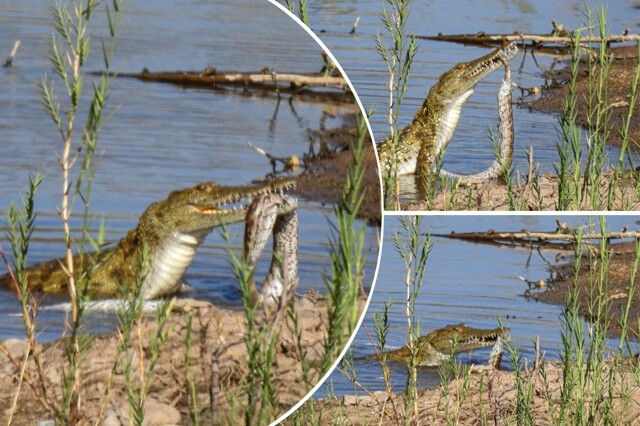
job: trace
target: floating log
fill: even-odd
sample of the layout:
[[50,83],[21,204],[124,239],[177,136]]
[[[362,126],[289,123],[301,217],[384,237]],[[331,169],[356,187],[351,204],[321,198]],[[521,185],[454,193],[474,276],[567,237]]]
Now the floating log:
[[[543,44],[555,44],[570,45],[574,39],[570,35],[542,34],[525,34],[518,32],[511,34],[487,34],[483,32],[472,34],[444,35],[441,33],[435,36],[416,36],[420,39],[461,43],[477,45],[498,44],[510,41],[522,42],[519,44],[524,47],[534,47]],[[640,35],[636,34],[624,34],[622,35],[610,35],[604,39],[607,43],[616,42],[636,42],[640,41]],[[602,37],[594,36],[584,35],[580,37],[581,42],[586,44],[593,43],[599,43],[603,41]]]
[[[115,77],[135,78],[147,82],[156,82],[176,84],[182,86],[214,89],[227,87],[252,88],[285,93],[296,93],[306,91],[316,91],[326,94],[336,93],[342,95],[346,93],[351,94],[350,89],[345,79],[341,76],[326,75],[322,73],[296,74],[292,73],[278,73],[265,69],[258,72],[247,73],[228,71],[219,71],[212,67],[208,67],[201,71],[150,72],[146,67],[141,73],[122,73],[114,74]],[[93,73],[99,75],[103,73]]]
[[[576,235],[566,230],[547,232],[531,232],[526,230],[516,231],[508,231],[500,232],[492,230],[484,232],[472,232],[460,233],[452,232],[448,234],[431,234],[434,236],[453,239],[458,239],[474,241],[491,241],[502,240],[515,241],[529,244],[532,242],[538,242],[559,240],[566,241],[575,241]],[[640,232],[629,231],[623,232],[612,232],[603,235],[610,240],[615,239],[640,238]],[[581,235],[582,240],[597,239],[601,239],[603,234],[596,232],[585,232]]]
[[[520,231],[501,231],[489,230],[485,232],[469,232],[459,233],[453,232],[446,234],[431,234],[431,236],[452,239],[456,239],[478,243],[498,246],[525,247],[529,248],[542,246],[551,250],[563,251],[574,244],[576,236],[566,225],[558,221],[558,229],[550,232],[533,232],[525,229]],[[608,242],[615,240],[634,239],[640,239],[640,232],[624,230],[619,232],[611,232],[604,235]],[[597,248],[603,235],[598,232],[589,232],[585,231],[581,235],[582,244],[586,247]],[[608,247],[616,253],[627,253],[635,250],[635,244],[620,243],[622,244],[609,244]]]

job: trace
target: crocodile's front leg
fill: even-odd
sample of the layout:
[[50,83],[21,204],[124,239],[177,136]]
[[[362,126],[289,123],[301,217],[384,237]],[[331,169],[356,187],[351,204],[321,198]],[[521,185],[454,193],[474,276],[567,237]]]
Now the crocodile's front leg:
[[256,197],[252,202],[247,213],[246,220],[244,247],[245,260],[254,269],[257,261],[265,246],[270,234],[273,234],[273,256],[269,271],[262,285],[260,292],[255,291],[259,302],[274,305],[279,303],[285,290],[289,293],[294,292],[298,282],[297,267],[298,224],[296,211],[297,203],[293,198],[285,195],[272,193]]

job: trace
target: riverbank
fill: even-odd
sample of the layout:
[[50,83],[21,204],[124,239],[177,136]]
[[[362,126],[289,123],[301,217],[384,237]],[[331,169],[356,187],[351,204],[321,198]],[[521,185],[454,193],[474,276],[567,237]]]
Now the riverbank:
[[[246,320],[244,312],[218,308],[209,303],[186,299],[177,300],[164,328],[169,331],[168,339],[162,347],[150,380],[145,421],[149,424],[185,424],[195,409],[189,401],[189,380],[193,381],[200,421],[206,423],[234,423],[241,420],[242,410],[238,406],[247,403],[247,374]],[[328,322],[326,301],[320,295],[308,294],[295,300],[299,334],[290,317],[280,321],[276,358],[272,368],[271,383],[276,389],[278,413],[282,414],[300,400],[319,379],[318,369],[322,362]],[[82,377],[80,390],[81,410],[76,413],[81,423],[102,419],[103,425],[128,424],[129,409],[124,367],[117,360],[121,337],[116,332],[93,337],[81,362]],[[24,381],[20,384],[20,370],[0,352],[3,361],[0,373],[0,408],[0,417],[6,424],[18,388],[20,392],[16,400],[13,425],[30,425],[51,418],[28,384],[27,378],[41,386],[32,355],[27,364]],[[59,401],[62,394],[62,372],[68,367],[65,352],[65,339],[40,346],[39,355],[44,371],[44,382],[50,399]],[[150,365],[152,340],[158,328],[154,318],[147,318],[133,332],[127,353],[131,356],[133,383],[137,388],[140,381],[140,370]],[[8,340],[2,343],[15,360],[23,361],[27,344],[22,340]],[[305,383],[301,357],[309,368],[307,375],[310,383]],[[188,332],[192,339],[189,346],[185,344]],[[120,361],[127,357],[120,352]],[[189,352],[188,360],[185,352],[188,346]],[[362,299],[360,309],[365,305]]]
[[[558,362],[548,362],[537,370],[532,368],[518,375],[511,371],[501,371],[485,367],[473,368],[468,377],[456,379],[432,389],[419,389],[415,405],[418,415],[409,415],[409,424],[447,425],[452,424],[467,425],[490,424],[522,424],[523,419],[528,418],[536,424],[562,424],[571,423],[577,419],[567,418],[560,411],[563,381],[563,366]],[[390,395],[383,391],[367,394],[363,391],[361,396],[348,395],[341,398],[331,398],[314,401],[314,411],[320,418],[320,424],[402,424],[405,393],[394,393]],[[614,414],[613,424],[630,424],[635,422],[640,415],[640,389],[634,377],[637,372],[637,360],[630,360],[623,366],[618,365],[612,385],[613,396],[611,410]],[[527,389],[530,400],[525,403],[517,398],[519,386]],[[612,364],[608,363],[601,376],[606,379],[611,370]],[[310,407],[307,403],[298,416],[310,415]],[[597,425],[603,419],[590,419]]]
[[[585,261],[578,272],[578,283],[579,314],[590,320],[598,319],[605,320],[605,318],[595,318],[594,313],[590,309],[594,302],[594,297],[603,297],[609,304],[606,317],[608,321],[607,331],[611,336],[620,337],[622,330],[620,324],[622,313],[626,310],[630,289],[630,279],[635,257],[635,242],[611,244],[609,248],[613,253],[607,266],[606,274],[606,285],[601,296],[597,294],[597,290],[592,287],[593,276],[599,276],[602,264],[598,262],[595,268]],[[544,290],[526,295],[528,298],[542,302],[558,305],[564,305],[567,299],[567,295],[573,284],[573,277],[576,272],[574,266],[572,262],[551,268],[557,278],[546,285]],[[631,298],[628,324],[626,332],[635,338],[640,330],[640,295],[638,291],[634,291]],[[640,284],[640,277],[635,276],[635,285]]]

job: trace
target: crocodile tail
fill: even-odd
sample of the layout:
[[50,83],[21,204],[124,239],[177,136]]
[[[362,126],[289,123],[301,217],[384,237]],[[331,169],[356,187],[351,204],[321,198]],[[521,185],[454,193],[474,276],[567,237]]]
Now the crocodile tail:
[[[51,293],[61,292],[68,288],[69,280],[68,274],[62,266],[66,263],[66,258],[59,258],[37,264],[26,268],[26,286],[30,292]],[[0,288],[17,291],[18,285],[9,273],[0,276]],[[74,268],[77,272],[81,266],[77,256],[74,256]]]

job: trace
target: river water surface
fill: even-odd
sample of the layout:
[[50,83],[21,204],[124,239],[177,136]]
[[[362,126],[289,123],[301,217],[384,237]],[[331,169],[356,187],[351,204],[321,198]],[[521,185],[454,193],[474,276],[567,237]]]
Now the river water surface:
[[[328,129],[342,124],[342,115],[356,111],[353,104],[328,105],[284,98],[279,107],[276,95],[258,96],[236,91],[187,90],[171,85],[143,83],[133,79],[114,79],[109,98],[111,118],[102,131],[99,148],[102,157],[94,180],[90,203],[94,230],[104,222],[107,241],[116,241],[134,226],[148,204],[166,197],[170,191],[210,180],[229,185],[240,185],[263,177],[271,170],[267,160],[246,147],[249,141],[277,156],[301,155],[308,150],[308,130],[317,128],[328,107],[332,112],[325,122]],[[166,1],[129,3],[120,28],[121,39],[112,68],[124,72],[139,72],[145,67],[152,71],[201,70],[210,65],[220,70],[257,71],[266,66],[279,72],[318,72],[323,66],[320,46],[288,16],[266,1]],[[48,14],[48,1],[3,2],[0,8],[0,55],[7,55],[15,39],[23,42],[12,68],[0,68],[0,206],[3,216],[12,200],[17,200],[28,188],[28,175],[42,169],[45,179],[36,196],[37,226],[29,257],[29,265],[63,255],[62,224],[55,211],[60,204],[61,172],[55,156],[62,151],[59,137],[36,92],[36,84],[44,75],[53,76],[47,57],[52,33],[52,20]],[[330,268],[328,252],[330,224],[334,219],[332,207],[299,199],[300,243],[300,291],[323,288],[323,273]],[[214,231],[201,248],[186,278],[195,291],[190,296],[229,306],[239,306],[240,295],[220,233]],[[0,290],[0,340],[22,334],[17,302],[11,292]],[[92,16],[92,53],[85,69],[93,72],[103,69],[99,41],[107,31],[103,8]],[[370,284],[377,257],[376,229],[366,228],[367,276]],[[59,337],[63,318],[47,314],[41,320],[44,340]],[[229,227],[236,249],[242,244],[242,224]],[[260,282],[271,258],[268,249],[255,278]],[[0,242],[6,253],[12,252],[3,231]],[[90,92],[90,78],[85,81],[85,94]],[[81,225],[76,219],[71,226],[77,231]],[[85,108],[77,116],[82,121],[86,116]],[[76,210],[81,212],[82,206],[78,200]]]

